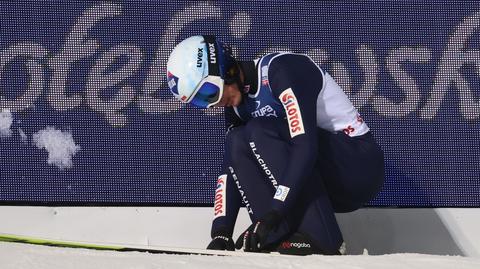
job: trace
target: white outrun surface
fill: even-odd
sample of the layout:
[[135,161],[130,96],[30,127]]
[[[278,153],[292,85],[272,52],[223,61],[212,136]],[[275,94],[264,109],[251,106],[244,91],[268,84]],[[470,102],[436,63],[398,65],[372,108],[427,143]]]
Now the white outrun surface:
[[380,255],[323,256],[317,255],[301,257],[297,256],[271,256],[267,255],[263,256],[256,255],[252,256],[221,257],[217,256],[182,255],[153,254],[134,252],[121,252],[51,247],[23,244],[0,242],[0,268],[5,269],[82,269],[86,268],[105,269],[206,269],[220,268],[237,269],[243,268],[254,269],[258,268],[287,269],[298,268],[307,269],[311,268],[332,269],[444,269],[480,269],[480,259],[456,256],[446,256],[418,254],[402,254]]

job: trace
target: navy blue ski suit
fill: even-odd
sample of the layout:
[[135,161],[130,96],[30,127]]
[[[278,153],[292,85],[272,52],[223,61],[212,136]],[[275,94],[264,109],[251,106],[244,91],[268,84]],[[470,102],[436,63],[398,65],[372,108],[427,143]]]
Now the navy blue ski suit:
[[253,223],[272,209],[278,212],[285,218],[280,228],[269,237],[269,242],[279,243],[295,232],[302,232],[320,249],[326,253],[336,253],[343,242],[341,233],[333,212],[349,212],[357,209],[374,197],[382,187],[384,176],[383,152],[375,141],[368,127],[340,88],[328,74],[321,69],[306,55],[287,53],[272,53],[254,61],[241,63],[245,78],[245,92],[240,106],[225,108],[227,130],[222,174],[219,178],[215,195],[215,216],[212,226],[212,234],[219,229],[226,230],[231,237],[240,206],[244,203]]

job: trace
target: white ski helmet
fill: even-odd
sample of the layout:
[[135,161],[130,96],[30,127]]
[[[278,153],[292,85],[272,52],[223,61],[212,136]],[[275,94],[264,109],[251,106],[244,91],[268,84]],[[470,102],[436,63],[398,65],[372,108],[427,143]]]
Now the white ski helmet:
[[218,103],[222,97],[223,93],[223,86],[225,82],[229,82],[235,80],[230,74],[232,73],[230,69],[235,65],[235,61],[228,46],[216,40],[215,36],[192,36],[179,43],[170,54],[167,65],[167,79],[169,88],[176,98],[183,102],[188,103],[203,108],[208,108]]

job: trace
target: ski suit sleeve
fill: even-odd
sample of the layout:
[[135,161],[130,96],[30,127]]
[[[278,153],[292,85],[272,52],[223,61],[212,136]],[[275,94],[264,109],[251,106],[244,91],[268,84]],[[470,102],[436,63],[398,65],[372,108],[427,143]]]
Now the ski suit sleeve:
[[220,233],[230,237],[232,236],[234,227],[241,203],[241,198],[235,183],[228,168],[230,166],[225,161],[222,170],[222,175],[219,176],[215,190],[214,201],[214,219],[212,223],[211,234],[213,239],[215,235]]
[[287,54],[278,57],[272,61],[269,67],[269,82],[275,97],[277,97],[285,109],[290,135],[291,152],[285,172],[279,180],[279,185],[272,201],[272,208],[282,214],[286,214],[295,202],[300,193],[305,182],[312,172],[318,153],[318,142],[316,116],[316,103],[317,97],[323,86],[323,73],[318,67],[308,56],[296,54]]

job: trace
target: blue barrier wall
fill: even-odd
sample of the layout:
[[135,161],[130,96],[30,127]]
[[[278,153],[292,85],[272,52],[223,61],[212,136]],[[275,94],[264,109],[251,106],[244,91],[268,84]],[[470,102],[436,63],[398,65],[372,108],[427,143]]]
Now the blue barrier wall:
[[[386,183],[383,191],[368,206],[445,207],[480,207],[480,4],[475,1],[290,1],[0,1],[0,109],[9,109],[13,123],[0,135],[0,204],[210,205],[222,155],[224,134],[223,109],[205,111],[183,106],[171,97],[166,87],[165,68],[168,54],[180,40],[194,34],[215,34],[232,46],[239,59],[253,59],[267,52],[286,51],[306,53],[335,77],[356,106],[380,143],[386,154]],[[79,151],[73,156],[71,166],[48,164],[49,152],[36,146],[36,133],[47,128],[54,128],[70,134]]]

